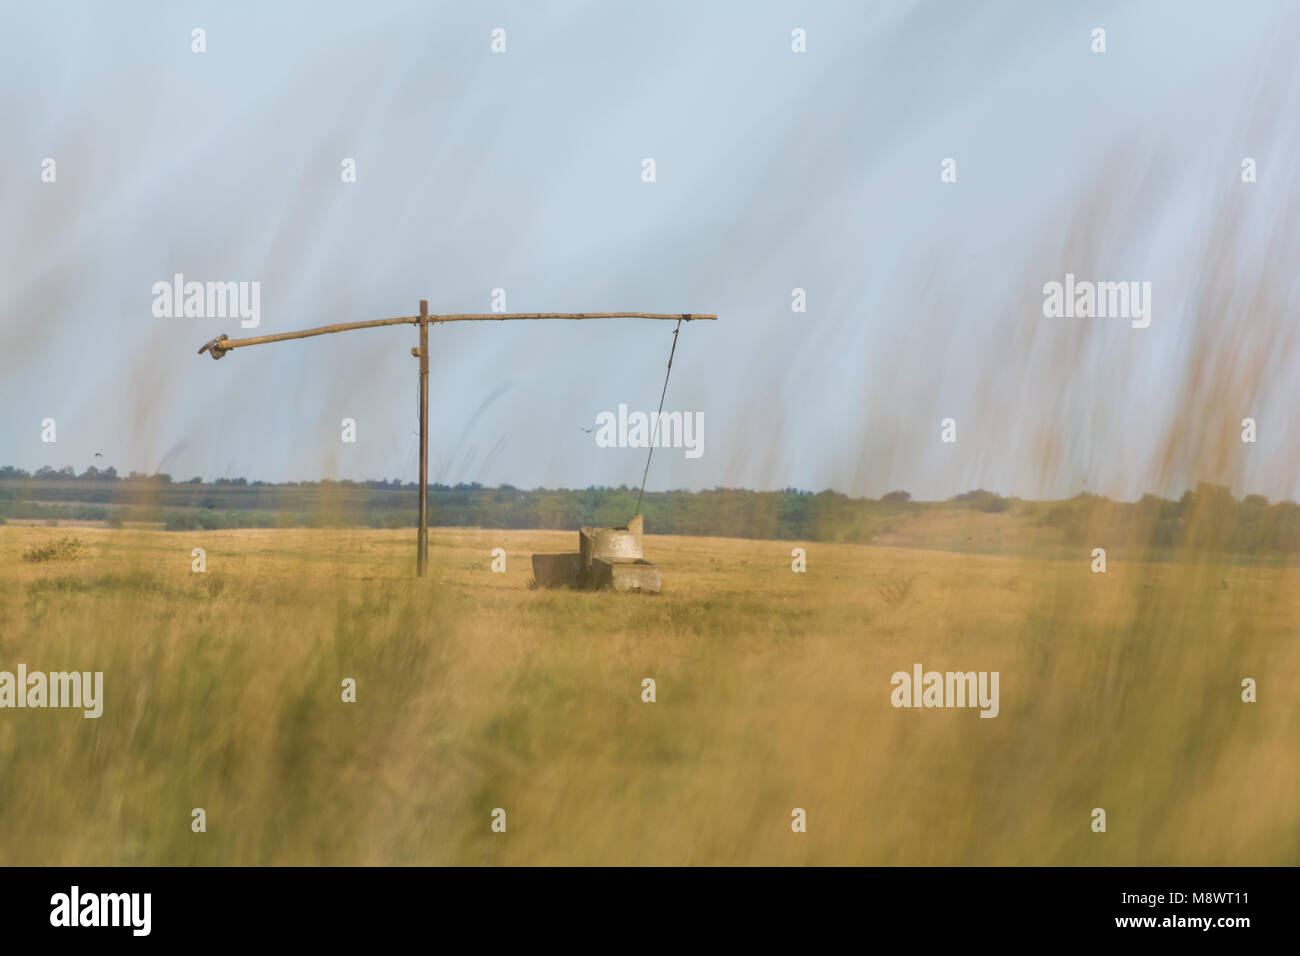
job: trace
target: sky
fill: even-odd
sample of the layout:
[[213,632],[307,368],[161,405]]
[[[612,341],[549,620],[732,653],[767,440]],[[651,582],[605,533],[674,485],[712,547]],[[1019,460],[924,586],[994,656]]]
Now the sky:
[[[703,454],[657,450],[648,488],[825,488],[874,497],[896,488],[933,500],[978,487],[1027,498],[1062,498],[1085,490],[1131,500],[1147,492],[1175,496],[1203,479],[1272,498],[1300,498],[1300,339],[1297,334],[1300,171],[1298,5],[1286,3],[659,2],[0,4],[0,464],[120,470],[270,480],[417,478],[417,330],[402,326],[250,347],[215,362],[195,352],[205,341],[416,313],[492,312],[494,289],[505,289],[507,311],[716,312],[719,322],[683,325],[663,409],[703,415]],[[645,449],[598,447],[592,429],[603,411],[656,409],[672,339],[672,323],[620,321],[464,323],[431,329],[430,480],[540,487],[640,484]],[[1151,283],[1150,326],[1136,329],[1126,317],[1045,317],[1044,283],[1077,279]],[[254,331],[229,318],[155,315],[154,283],[185,280],[260,283],[260,323]],[[1245,417],[1256,420],[1257,441],[1239,440]],[[355,420],[355,442],[343,441],[342,419]]]

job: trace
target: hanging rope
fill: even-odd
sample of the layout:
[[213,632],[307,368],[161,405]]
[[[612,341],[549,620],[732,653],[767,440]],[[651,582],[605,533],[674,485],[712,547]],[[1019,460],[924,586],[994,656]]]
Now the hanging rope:
[[678,319],[677,325],[674,330],[674,336],[658,410],[656,415],[654,433],[651,440],[636,510],[637,515],[641,514],[641,505],[654,448],[657,443],[657,438],[662,410],[676,345],[682,319]]

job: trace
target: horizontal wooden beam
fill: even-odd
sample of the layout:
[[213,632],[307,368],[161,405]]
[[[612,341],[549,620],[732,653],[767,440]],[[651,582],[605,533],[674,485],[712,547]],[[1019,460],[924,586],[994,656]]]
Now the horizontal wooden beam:
[[[475,321],[541,320],[548,319],[575,320],[625,318],[682,321],[717,320],[716,314],[675,313],[669,314],[634,312],[603,312],[599,313],[492,313],[428,315],[428,323],[433,324],[448,322]],[[235,339],[229,339],[224,335],[212,340],[199,349],[199,354],[211,350],[213,358],[220,358],[226,352],[235,348],[367,328],[405,324],[419,325],[419,315],[348,323],[342,323],[298,331]]]
[[430,322],[519,320],[558,319],[578,320],[587,319],[634,318],[654,320],[690,321],[701,320],[716,320],[717,316],[713,314],[678,313],[668,314],[636,312],[606,312],[602,313],[503,313],[430,315]]

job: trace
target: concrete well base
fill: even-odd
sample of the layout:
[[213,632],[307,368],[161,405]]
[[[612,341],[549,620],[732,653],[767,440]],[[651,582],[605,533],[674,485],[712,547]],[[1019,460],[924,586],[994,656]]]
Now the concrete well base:
[[642,515],[637,515],[624,526],[615,528],[583,526],[579,533],[579,551],[573,553],[532,555],[534,579],[538,586],[549,588],[581,588],[652,592],[661,591],[662,570],[642,557]]

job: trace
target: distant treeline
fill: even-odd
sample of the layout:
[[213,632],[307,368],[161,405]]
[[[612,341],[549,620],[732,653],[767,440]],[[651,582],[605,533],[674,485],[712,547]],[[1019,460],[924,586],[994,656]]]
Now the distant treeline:
[[[1271,504],[1256,494],[1237,499],[1226,488],[1204,484],[1174,500],[1147,495],[1136,502],[1119,502],[1088,494],[1057,502],[1026,501],[976,489],[943,502],[916,502],[903,490],[876,499],[852,498],[839,492],[792,489],[770,492],[728,489],[647,493],[642,507],[648,530],[661,534],[866,543],[925,517],[1000,515],[1020,529],[1024,543],[1078,545],[1101,543],[1160,549],[1190,548],[1252,554],[1300,554],[1300,505],[1290,501]],[[168,474],[119,476],[114,469],[39,469],[34,475],[9,466],[0,468],[0,522],[6,518],[160,522],[170,530],[264,527],[415,527],[417,485],[396,480],[269,483],[236,479],[174,481]],[[582,525],[618,525],[629,519],[636,511],[637,489],[593,487],[584,490],[491,488],[476,484],[430,485],[431,525],[573,530]]]

